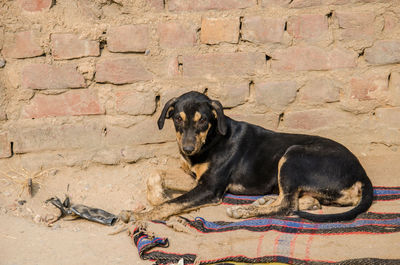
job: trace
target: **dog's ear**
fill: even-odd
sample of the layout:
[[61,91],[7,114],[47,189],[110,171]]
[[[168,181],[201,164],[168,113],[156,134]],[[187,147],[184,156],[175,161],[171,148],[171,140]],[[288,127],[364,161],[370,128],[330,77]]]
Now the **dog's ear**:
[[170,118],[174,109],[174,105],[176,104],[177,100],[177,98],[173,97],[175,98],[170,99],[165,105],[162,111],[157,123],[160,130],[163,128],[166,117],[167,119]]
[[223,108],[222,104],[218,101],[214,100],[211,101],[211,106],[213,110],[213,112],[216,116],[217,122],[217,127],[218,131],[221,135],[225,135],[227,131],[227,127],[226,118],[223,112]]

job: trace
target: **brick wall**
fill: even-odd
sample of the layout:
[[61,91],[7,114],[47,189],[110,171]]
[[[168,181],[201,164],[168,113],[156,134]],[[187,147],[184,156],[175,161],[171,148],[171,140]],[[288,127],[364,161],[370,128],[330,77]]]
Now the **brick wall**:
[[56,0],[19,0],[1,2],[0,7],[0,131],[0,163],[8,163],[9,159],[20,159],[39,165],[87,165],[93,163],[110,164],[129,163],[155,156],[177,154],[172,126],[169,122],[163,131],[157,130],[156,123],[162,105],[170,98],[190,90],[202,91],[222,102],[229,116],[255,123],[274,130],[317,134],[330,137],[343,143],[359,155],[366,155],[377,146],[383,147],[384,152],[396,152],[400,142],[400,2],[396,0],[150,0]]

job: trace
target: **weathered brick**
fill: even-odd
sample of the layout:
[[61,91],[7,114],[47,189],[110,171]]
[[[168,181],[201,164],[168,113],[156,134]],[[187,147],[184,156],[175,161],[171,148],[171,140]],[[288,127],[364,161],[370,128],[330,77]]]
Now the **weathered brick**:
[[58,66],[59,65],[39,64],[29,64],[23,68],[22,73],[22,87],[28,89],[34,89],[38,90],[49,89],[57,89],[80,88],[86,86],[85,81],[82,75],[76,70],[76,66],[70,64]]
[[52,54],[54,59],[69,59],[85,57],[90,56],[100,56],[99,44],[97,41],[93,41],[84,39],[80,39],[76,34],[70,34],[51,34],[52,48]]
[[294,46],[286,49],[280,49],[275,51],[272,55],[273,61],[272,59],[271,65],[272,69],[279,71],[297,71],[320,70],[329,70],[343,68],[351,68],[356,66],[357,54],[352,51],[340,49],[325,50],[321,48],[313,46]]
[[396,129],[400,128],[400,107],[395,107],[397,108],[377,108],[375,112],[377,120],[381,123],[390,128],[396,128]]
[[146,24],[140,24],[136,25],[126,25],[115,27],[111,27],[107,32],[107,43],[108,49],[112,52],[144,52],[148,48],[150,40],[149,30],[149,26]]
[[164,8],[164,0],[148,0],[147,2],[149,6],[153,9],[158,11],[162,11]]
[[239,121],[243,121],[254,124],[260,126],[264,128],[275,130],[277,127],[279,119],[279,114],[275,113],[274,113],[252,114],[240,112],[241,113],[238,112],[234,109],[228,109],[223,112],[229,117]]
[[280,6],[285,7],[289,6],[290,2],[292,2],[292,0],[262,0],[261,2],[261,6],[263,7]]
[[159,130],[157,125],[157,121],[158,115],[154,115],[154,117],[144,119],[134,125],[127,128],[123,128],[115,126],[107,126],[107,135],[106,139],[107,143],[111,145],[128,146],[157,143],[161,143],[175,141],[176,137],[175,135],[175,131],[173,128],[173,124],[170,120],[166,120],[163,130]]
[[311,110],[297,111],[293,111],[285,113],[284,118],[283,125],[287,128],[298,130],[312,130],[326,127],[335,126],[342,124],[347,124],[348,120],[350,114],[345,112],[333,109],[309,109]]
[[328,20],[326,15],[316,14],[305,14],[303,15],[293,16],[288,19],[287,24],[287,29],[288,33],[294,37],[295,39],[299,39],[309,41],[316,41],[327,40],[329,39]]
[[147,81],[152,79],[152,74],[144,68],[143,64],[139,59],[133,58],[112,58],[108,59],[104,59],[98,62],[96,66],[96,74],[95,78],[97,82],[104,83],[122,84],[133,83],[139,81]]
[[253,17],[244,17],[242,24],[242,39],[252,42],[259,43],[268,43],[270,42],[275,43],[282,42],[284,31],[285,24],[285,20],[281,18],[267,18],[259,16]]
[[4,27],[0,26],[0,50],[3,49],[4,37]]
[[52,6],[53,2],[53,0],[19,0],[19,3],[21,7],[24,11],[35,12],[40,11],[47,10]]
[[238,43],[239,33],[239,25],[240,23],[239,18],[207,18],[202,18],[201,32],[201,36],[200,38],[202,43],[209,44],[217,44],[222,42],[233,43]]
[[178,48],[194,46],[196,42],[196,32],[195,28],[189,25],[182,22],[176,21],[172,21],[159,24],[158,29],[160,46],[166,48]]
[[400,62],[400,40],[379,40],[374,43],[374,45],[370,48],[365,49],[364,55],[367,62],[373,64],[391,64]]
[[37,119],[33,120],[25,119],[23,121],[11,124],[9,128],[9,139],[14,143],[13,147],[14,153],[18,154],[20,153],[39,152],[49,150],[62,150],[99,148],[103,144],[104,140],[103,132],[105,125],[102,120],[95,120],[87,121],[83,120],[79,122],[71,123],[61,123],[63,124],[50,123],[44,119]]
[[334,86],[332,80],[325,78],[321,78],[317,79],[314,79],[307,82],[305,86],[301,89],[300,96],[300,100],[305,103],[310,104],[320,104],[332,102],[336,102],[340,100],[339,89],[338,87]]
[[115,98],[116,109],[119,114],[140,115],[150,115],[154,113],[156,108],[156,94],[152,91],[139,92],[128,88],[129,89],[120,89],[114,92]]
[[358,75],[352,78],[350,81],[351,94],[350,95],[352,99],[357,99],[361,101],[366,100],[382,98],[383,97],[382,93],[387,93],[388,87],[388,73],[367,73],[362,75]]
[[371,39],[374,37],[375,29],[374,22],[375,18],[375,14],[371,12],[354,13],[346,12],[336,12],[335,15],[338,20],[338,23],[340,31],[340,35],[343,40],[360,40]]
[[397,16],[392,13],[385,13],[383,14],[384,18],[384,26],[383,31],[389,35],[395,31],[396,31],[398,23],[399,23],[399,18],[398,20]]
[[44,53],[41,47],[36,33],[32,31],[22,31],[24,32],[19,32],[12,36],[8,42],[7,40],[4,46],[3,53],[5,57],[14,58],[27,58],[40,56]]
[[168,7],[170,11],[194,11],[217,10],[223,10],[238,9],[242,9],[254,6],[257,4],[255,0],[194,0],[190,1],[184,0],[169,0],[168,3]]
[[295,100],[297,92],[297,83],[294,81],[269,81],[262,83],[255,83],[255,92],[256,97],[255,98],[258,105],[266,106],[267,108],[276,112],[282,112],[289,104]]
[[0,158],[5,158],[10,157],[12,156],[11,143],[8,139],[8,134],[6,133],[0,133]]
[[292,2],[291,0],[290,7],[293,8],[301,8],[314,6],[318,6],[322,4],[322,0],[293,0]]
[[208,87],[208,96],[209,96],[220,101],[225,108],[231,108],[245,103],[247,98],[249,94],[249,84],[246,82],[241,82],[234,84],[221,84],[214,87]]
[[182,56],[183,71],[183,75],[189,77],[204,77],[213,78],[217,76],[249,76],[264,72],[265,62],[265,55],[262,53],[219,53],[221,54],[211,53],[212,54],[190,55]]
[[32,99],[28,105],[24,106],[22,113],[22,116],[26,118],[38,118],[60,116],[74,116],[87,115],[104,114],[104,110],[100,103],[96,91],[85,89],[80,90],[76,90],[57,95],[48,95],[38,94]]
[[389,85],[389,104],[393,106],[400,106],[400,73],[398,72],[392,72],[391,75]]

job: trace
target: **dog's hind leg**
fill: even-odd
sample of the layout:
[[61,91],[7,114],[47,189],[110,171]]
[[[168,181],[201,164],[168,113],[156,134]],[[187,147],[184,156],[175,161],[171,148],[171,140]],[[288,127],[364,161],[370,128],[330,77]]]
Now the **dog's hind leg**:
[[286,172],[282,172],[287,159],[284,155],[280,160],[278,164],[278,178],[279,194],[277,198],[269,197],[265,204],[261,204],[259,200],[259,202],[251,205],[243,206],[235,206],[227,209],[228,216],[235,218],[246,218],[258,216],[263,215],[284,215],[290,213],[293,208],[296,209],[298,208],[298,197],[299,193],[296,189],[292,190],[290,186],[283,185],[286,181]]

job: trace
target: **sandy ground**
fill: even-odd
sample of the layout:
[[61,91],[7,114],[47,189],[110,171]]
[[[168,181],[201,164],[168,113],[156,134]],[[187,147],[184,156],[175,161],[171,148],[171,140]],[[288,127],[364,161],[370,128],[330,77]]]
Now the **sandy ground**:
[[[76,220],[72,221],[62,220],[55,223],[51,228],[45,224],[59,213],[54,206],[45,203],[45,200],[53,196],[57,196],[64,200],[65,193],[70,196],[72,203],[82,204],[103,209],[117,215],[121,210],[142,207],[146,204],[145,187],[145,182],[152,169],[162,164],[178,167],[174,161],[152,159],[133,164],[121,166],[92,166],[86,169],[78,168],[53,168],[41,177],[34,179],[34,190],[33,197],[29,196],[26,190],[21,193],[22,187],[20,183],[22,176],[12,179],[2,176],[0,182],[0,265],[35,264],[152,264],[147,261],[140,260],[136,249],[126,232],[111,236],[107,234],[115,230],[115,227],[110,227],[84,220]],[[360,158],[375,185],[394,186],[400,186],[400,178],[399,151],[389,153],[378,153],[365,156]],[[21,173],[21,168],[14,166],[15,170]]]
[[[147,264],[138,257],[136,248],[126,232],[111,236],[107,234],[116,230],[116,226],[111,227],[83,220],[61,220],[48,227],[46,222],[54,218],[60,212],[54,206],[45,203],[46,199],[56,195],[63,200],[66,193],[70,196],[72,203],[82,204],[103,209],[117,215],[122,209],[134,209],[146,203],[144,183],[150,168],[154,166],[154,161],[148,161],[137,164],[122,166],[97,166],[86,169],[62,168],[52,169],[42,177],[34,179],[34,194],[31,198],[25,189],[20,196],[22,185],[16,181],[24,178],[18,175],[17,180],[4,177],[0,178],[0,265],[34,264]],[[22,205],[22,201],[27,201]]]

